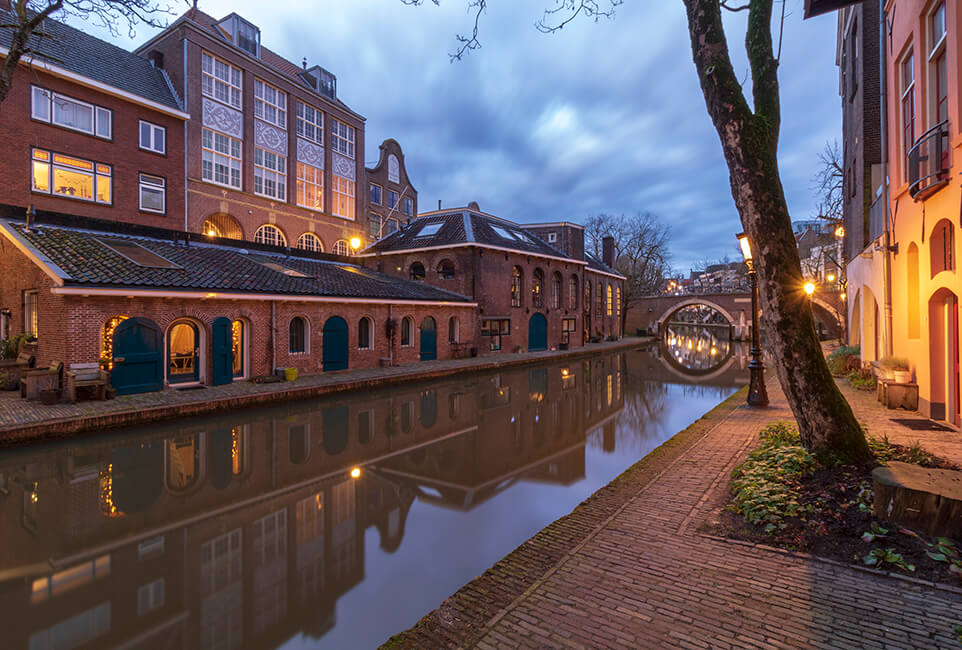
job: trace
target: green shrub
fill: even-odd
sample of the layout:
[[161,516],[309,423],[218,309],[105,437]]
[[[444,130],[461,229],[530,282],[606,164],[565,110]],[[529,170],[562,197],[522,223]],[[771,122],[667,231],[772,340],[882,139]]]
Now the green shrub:
[[866,436],[867,443],[875,458],[881,463],[897,461],[920,465],[929,467],[937,464],[936,456],[924,449],[918,440],[909,446],[895,445],[889,441],[887,436],[880,437]]
[[859,346],[843,346],[834,351],[827,357],[826,361],[831,373],[836,376],[843,376],[852,370],[861,367],[860,350]]
[[899,357],[885,357],[879,362],[882,367],[888,370],[893,370],[906,371],[910,370],[910,365],[908,359]]
[[800,444],[800,436],[796,428],[790,423],[786,421],[778,421],[767,426],[759,432],[759,437],[762,441],[763,446],[794,445]]
[[877,382],[875,377],[870,369],[860,369],[858,370],[854,370],[848,374],[847,378],[853,387],[864,390],[873,390],[876,388]]

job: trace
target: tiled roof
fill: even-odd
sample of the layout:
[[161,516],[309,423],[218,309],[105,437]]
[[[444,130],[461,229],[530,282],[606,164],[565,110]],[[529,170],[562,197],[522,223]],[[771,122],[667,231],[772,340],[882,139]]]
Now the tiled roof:
[[[174,92],[165,73],[141,57],[65,24],[48,18],[41,27],[47,36],[43,38],[33,34],[29,42],[34,58],[46,60],[49,64],[158,103],[177,110],[183,110],[180,100]],[[0,46],[10,47],[13,31],[10,27],[0,27]],[[9,24],[17,22],[13,12],[0,10],[0,23]],[[31,56],[27,54],[22,61],[29,62]]]
[[620,273],[604,264],[601,260],[592,254],[586,251],[585,254],[585,260],[587,263],[587,269],[621,276]]
[[[565,254],[517,224],[465,208],[454,211],[423,214],[399,230],[376,242],[364,250],[364,254],[386,253],[430,247],[477,244],[509,249],[532,254],[565,259]],[[430,226],[440,224],[440,229],[435,230]]]
[[[46,225],[33,225],[28,231],[22,222],[0,222],[18,239],[49,260],[64,273],[65,285],[149,289],[162,288],[180,290],[282,294],[288,295],[454,302],[471,302],[466,297],[421,283],[402,279],[347,263],[263,252],[213,244],[186,244],[154,238],[124,236],[119,234]],[[100,242],[105,239],[135,243],[177,266],[170,268],[141,266]]]

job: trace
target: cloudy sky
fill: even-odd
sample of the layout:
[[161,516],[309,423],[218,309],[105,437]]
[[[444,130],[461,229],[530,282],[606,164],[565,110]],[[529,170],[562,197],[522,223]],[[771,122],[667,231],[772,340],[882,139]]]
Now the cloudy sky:
[[[322,65],[338,77],[338,97],[367,118],[365,159],[376,163],[379,143],[390,136],[400,141],[422,210],[478,202],[484,211],[519,222],[583,219],[597,213],[653,212],[671,225],[673,265],[683,272],[705,260],[738,255],[733,236],[740,229],[719,142],[708,117],[692,61],[682,0],[625,0],[612,20],[579,20],[548,36],[533,28],[543,9],[557,0],[492,0],[480,23],[481,49],[452,64],[448,55],[457,48],[455,34],[469,31],[473,21],[465,0],[425,1],[421,7],[406,6],[399,0],[323,0],[267,3],[251,0],[201,0],[199,7],[218,18],[234,11],[261,27],[263,44],[294,61]],[[802,0],[788,0],[780,75],[783,118],[779,166],[794,220],[811,218],[815,204],[810,187],[815,157],[826,141],[839,136],[841,118],[835,65],[835,14],[802,21]],[[728,36],[736,67],[747,78],[742,11],[729,19]],[[111,39],[129,48],[146,40],[153,32],[142,27],[134,38]],[[177,3],[178,13],[189,5]]]

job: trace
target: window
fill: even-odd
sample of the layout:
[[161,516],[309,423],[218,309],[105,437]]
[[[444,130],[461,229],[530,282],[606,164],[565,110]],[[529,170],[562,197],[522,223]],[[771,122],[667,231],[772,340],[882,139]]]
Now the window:
[[555,232],[549,232],[547,236],[547,241],[550,243],[555,243],[557,240],[557,233]]
[[453,316],[449,318],[448,327],[448,341],[453,344],[459,342],[459,320]]
[[522,307],[522,297],[523,281],[522,272],[519,266],[514,266],[512,270],[511,291],[511,307]]
[[412,339],[413,321],[409,316],[402,319],[401,326],[401,333],[400,338],[402,347],[408,347],[412,346]]
[[388,190],[387,194],[388,198],[388,207],[393,210],[397,209],[398,205],[399,195],[396,191]]
[[[930,73],[933,80],[931,84],[933,126],[948,119],[948,93],[946,43],[945,2],[940,2],[929,16],[930,45],[929,56]],[[944,130],[942,138],[942,169],[948,169],[948,129]]]
[[454,263],[450,260],[445,259],[438,264],[437,273],[439,278],[447,280],[454,279],[455,275],[455,268]]
[[399,227],[399,222],[396,218],[391,218],[387,220],[387,231],[389,234],[397,231]]
[[914,75],[914,57],[911,50],[903,60],[900,65],[901,81],[900,85],[901,91],[901,102],[902,138],[904,167],[903,174],[905,180],[909,180],[909,152],[914,144],[915,122]]
[[305,139],[323,146],[323,113],[313,107],[297,101],[296,108],[296,134]]
[[139,176],[139,210],[160,213],[165,213],[165,178],[141,173]]
[[591,308],[591,282],[586,279],[584,289],[584,301],[583,299],[584,310],[586,314],[590,314]]
[[286,238],[281,230],[275,226],[270,224],[266,224],[259,227],[255,233],[254,240],[257,243],[265,244],[273,246],[287,246]]
[[576,275],[572,275],[569,280],[568,309],[573,310],[577,309],[578,290],[579,284],[578,279]]
[[406,197],[403,200],[403,213],[407,216],[413,216],[414,212],[414,204],[413,199]]
[[372,239],[376,240],[380,239],[381,225],[381,216],[375,213],[371,213],[369,216],[369,233]]
[[605,302],[606,308],[606,316],[613,316],[613,302],[612,297],[613,291],[612,287],[609,283],[606,288],[606,298]]
[[239,110],[242,108],[242,73],[239,69],[220,59],[206,52],[202,52],[202,93],[206,96],[234,107]]
[[41,603],[75,589],[86,585],[96,580],[110,575],[110,555],[103,555],[94,559],[70,566],[47,576],[35,579],[32,584],[31,593],[31,604]]
[[481,324],[481,335],[490,337],[489,348],[492,351],[502,350],[502,336],[510,334],[510,319],[484,319]]
[[335,119],[332,119],[332,141],[331,145],[334,151],[353,159],[354,155],[355,129]]
[[305,319],[299,316],[294,318],[290,321],[289,330],[289,352],[292,354],[302,354],[306,352],[306,335],[307,327]]
[[564,318],[562,321],[562,343],[569,343],[573,339],[572,335],[577,329],[575,318]]
[[552,307],[555,309],[561,309],[562,299],[562,278],[559,272],[555,272],[552,277]]
[[441,222],[432,223],[422,226],[416,235],[417,238],[424,237],[430,237],[436,235],[444,224]]
[[46,193],[64,197],[109,204],[112,200],[112,170],[111,166],[44,150],[32,149],[32,191]]
[[256,78],[254,82],[254,116],[282,129],[287,130],[287,110],[286,93]]
[[382,197],[382,189],[379,185],[371,183],[369,189],[370,194],[369,199],[370,202],[377,205],[381,205]]
[[334,215],[353,220],[355,217],[355,182],[333,173],[332,178],[332,211]]
[[49,648],[76,648],[89,643],[96,639],[111,632],[111,602],[103,602],[96,606],[69,617],[49,627],[43,628],[30,635],[26,646],[34,650],[39,650]]
[[165,537],[161,535],[144,540],[138,544],[138,559],[142,559],[163,553],[165,549]]
[[296,248],[315,252],[323,252],[323,245],[319,237],[313,233],[307,232],[301,235],[298,239],[295,246]]
[[543,307],[543,285],[544,277],[542,269],[535,269],[532,278],[531,295],[532,293],[532,306],[537,309]]
[[411,280],[423,280],[426,274],[424,265],[420,262],[415,262],[411,264],[409,271],[409,276]]
[[140,148],[161,154],[165,154],[166,138],[166,128],[147,122],[141,120],[139,123],[139,144]]
[[332,253],[336,255],[344,256],[348,256],[350,254],[350,250],[348,244],[346,240],[340,239],[335,242],[332,247]]
[[373,336],[372,338],[373,328],[371,319],[365,317],[360,319],[358,326],[358,349],[365,350],[370,350],[373,346]]
[[596,316],[602,316],[604,312],[604,293],[603,286],[600,281],[598,283],[596,295],[596,309],[595,307]]
[[163,606],[165,602],[165,579],[161,578],[141,586],[138,590],[138,615],[143,615]]
[[616,304],[615,302],[616,310],[616,316],[621,317],[621,288],[619,285],[616,289]]
[[266,149],[255,147],[254,171],[254,193],[282,201],[286,201],[286,182],[287,178],[286,165],[286,158]]
[[31,86],[31,115],[33,119],[96,136],[108,140],[112,138],[112,110],[81,101],[37,86]]
[[204,127],[202,131],[202,176],[203,180],[241,190],[241,141],[237,139]]
[[323,189],[324,175],[323,170],[298,161],[297,168],[296,201],[298,205],[306,208],[322,211],[324,207],[323,198]]
[[951,221],[943,218],[933,229],[929,243],[931,274],[933,278],[942,271],[951,271],[955,269],[954,260],[954,227]]
[[2,309],[0,312],[0,340],[8,339],[10,336],[10,322],[11,312],[7,309]]

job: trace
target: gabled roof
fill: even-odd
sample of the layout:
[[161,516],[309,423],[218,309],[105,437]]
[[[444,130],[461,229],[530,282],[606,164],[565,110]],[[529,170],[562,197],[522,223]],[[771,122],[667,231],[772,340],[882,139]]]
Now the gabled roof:
[[[287,295],[293,299],[315,297],[458,303],[472,303],[467,297],[422,283],[402,279],[348,263],[300,257],[295,253],[251,251],[233,246],[203,243],[184,244],[161,239],[41,224],[26,228],[23,222],[0,221],[0,232],[27,254],[62,286],[88,288],[159,289],[229,293]],[[121,255],[114,241],[141,247],[149,252],[139,256],[142,260],[156,260],[156,256],[170,263],[166,266],[139,264],[134,260],[138,255]]]
[[363,255],[395,253],[403,251],[441,247],[466,246],[478,246],[505,249],[546,257],[563,259],[583,264],[582,260],[574,260],[558,249],[552,246],[518,224],[467,208],[424,213],[407,225],[372,244],[364,250]]
[[622,277],[620,273],[605,264],[596,256],[586,251],[585,254],[585,259],[587,263],[587,268],[590,270]]
[[[42,38],[35,34],[30,38],[29,45],[34,54],[23,57],[22,62],[41,61],[122,91],[136,95],[175,110],[183,111],[183,106],[174,91],[165,72],[155,67],[144,58],[58,21],[49,18],[43,22],[42,29],[46,35]],[[12,41],[13,29],[8,27],[0,27],[0,47],[9,48]],[[15,23],[18,19],[12,12],[0,10],[0,23],[7,24]]]

